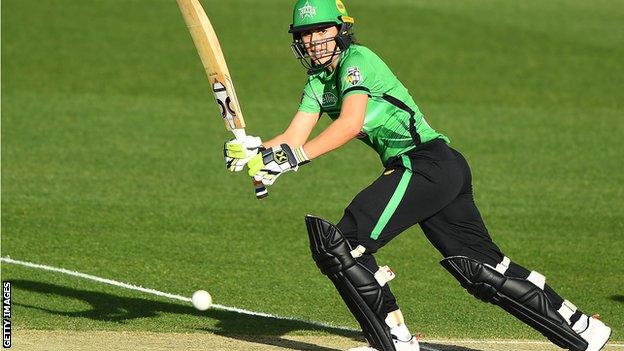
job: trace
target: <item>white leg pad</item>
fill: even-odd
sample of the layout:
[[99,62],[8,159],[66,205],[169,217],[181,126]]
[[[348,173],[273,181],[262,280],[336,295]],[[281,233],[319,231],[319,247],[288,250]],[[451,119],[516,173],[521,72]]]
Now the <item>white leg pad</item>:
[[546,282],[546,277],[541,274],[533,270],[527,278],[527,280],[531,282],[537,286],[541,289],[544,290],[544,289]]
[[355,249],[351,250],[350,253],[353,258],[358,258],[362,256],[366,250],[366,248],[361,245],[358,245]]
[[386,318],[385,319],[386,324],[391,328],[393,328],[401,324],[405,324],[404,318],[400,309],[398,309],[387,314]]
[[387,266],[381,266],[377,272],[374,275],[375,278],[380,285],[380,286],[384,286],[386,283],[395,278],[395,273]]
[[561,307],[558,311],[558,312],[567,322],[569,324],[571,323],[570,319],[575,312],[577,311],[577,307],[573,304],[567,300],[564,300],[564,301]]
[[508,269],[511,262],[509,258],[505,256],[501,262],[495,267],[494,266],[495,270],[502,274],[506,274],[505,273]]

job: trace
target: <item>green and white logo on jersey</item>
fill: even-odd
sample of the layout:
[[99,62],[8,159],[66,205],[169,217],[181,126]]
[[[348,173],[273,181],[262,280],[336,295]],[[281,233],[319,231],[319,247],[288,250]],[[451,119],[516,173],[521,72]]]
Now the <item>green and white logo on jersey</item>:
[[348,67],[347,70],[347,75],[345,79],[346,79],[347,83],[354,86],[359,84],[362,80],[362,77],[360,71],[358,67]]
[[306,1],[306,3],[302,7],[298,9],[301,19],[312,18],[316,15],[316,7],[312,6],[309,2],[310,1]]
[[336,106],[338,99],[336,95],[331,92],[327,92],[322,95],[322,102],[321,106],[324,107],[329,107]]

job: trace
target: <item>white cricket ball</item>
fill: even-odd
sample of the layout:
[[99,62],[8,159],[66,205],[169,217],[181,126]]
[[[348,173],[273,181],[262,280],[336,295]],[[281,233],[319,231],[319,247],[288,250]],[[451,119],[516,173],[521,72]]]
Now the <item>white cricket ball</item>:
[[198,290],[193,293],[192,298],[192,303],[195,308],[201,311],[204,311],[208,309],[212,304],[212,298],[210,294],[206,291],[202,290]]

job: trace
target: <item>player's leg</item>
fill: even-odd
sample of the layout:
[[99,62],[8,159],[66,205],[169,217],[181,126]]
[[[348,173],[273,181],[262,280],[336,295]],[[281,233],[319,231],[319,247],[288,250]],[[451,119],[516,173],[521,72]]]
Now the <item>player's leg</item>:
[[[395,342],[395,348],[398,350],[418,350],[418,343],[411,333],[405,322],[403,315],[398,305],[395,297],[390,288],[389,283],[382,285],[382,313],[380,318],[385,316],[384,320],[386,324],[390,329],[391,336]],[[355,259],[370,271],[375,272],[381,268],[377,263],[374,255],[365,251],[361,252],[363,247],[359,245],[360,251],[356,251],[355,256],[360,256]],[[355,223],[350,216],[345,216],[340,222],[339,227],[346,231],[352,239],[352,247],[359,247],[355,238]]]
[[[391,335],[398,340],[404,342],[409,342],[412,340],[413,336],[406,324],[402,313],[398,305],[394,294],[391,292],[389,284],[385,284],[382,288],[383,298],[383,309],[386,314],[385,322],[390,328]],[[376,261],[374,255],[365,253],[356,260],[373,272],[378,271],[380,268]]]
[[[610,336],[611,329],[607,326],[595,316],[589,316],[585,314],[572,303],[562,298],[552,287],[545,283],[546,278],[537,272],[531,271],[515,263],[510,261],[507,269],[504,273],[505,276],[534,282],[541,287],[549,301],[556,310],[558,314],[562,316],[566,324],[583,339],[587,342],[588,346],[585,350],[590,351],[596,351],[601,349],[606,343]],[[500,272],[505,268],[499,267]],[[509,260],[507,257],[503,260]]]
[[[463,182],[452,162],[442,162],[453,156],[442,140],[425,146],[412,155],[396,159],[376,181],[357,195],[347,208],[343,217],[337,226],[352,248],[360,247],[356,260],[370,271],[375,273],[379,268],[373,254],[404,230],[443,208],[446,204],[457,196]],[[391,333],[395,340],[416,344],[404,321],[400,310],[388,285],[382,287],[382,306],[386,323],[391,329]],[[394,344],[399,348],[404,344]]]
[[360,325],[366,338],[372,347],[380,351],[395,351],[394,341],[391,335],[389,326],[385,324],[384,295],[382,288],[393,276],[392,272],[383,268],[373,272],[355,259],[362,254],[361,246],[356,248],[351,247],[338,228],[328,222],[314,216],[306,216],[306,223],[308,231],[313,259],[323,274],[327,275],[334,285],[345,303]]
[[478,298],[498,305],[543,334],[557,345],[573,350],[584,351],[594,351],[602,348],[609,336],[611,330],[599,321],[586,316],[571,303],[558,295],[545,281],[543,275],[528,270],[505,257],[491,239],[473,200],[469,168],[462,156],[458,152],[458,161],[465,166],[466,184],[457,199],[435,215],[420,223],[427,237],[445,257],[441,264],[454,275],[466,289]]
[[[336,226],[341,232],[353,248],[360,247],[359,251],[355,254],[357,262],[358,262],[372,272],[376,272],[380,267],[377,263],[373,254],[373,250],[369,248],[365,248],[358,239],[357,230],[357,223],[355,218],[346,211],[345,214]],[[391,291],[389,284],[386,284],[381,288],[384,295],[383,304],[383,310],[385,314],[395,310],[399,309],[394,295]]]

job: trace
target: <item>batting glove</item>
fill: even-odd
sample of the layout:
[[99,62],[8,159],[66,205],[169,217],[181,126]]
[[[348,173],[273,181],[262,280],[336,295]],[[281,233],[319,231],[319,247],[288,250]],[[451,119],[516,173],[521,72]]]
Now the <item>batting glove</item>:
[[224,155],[226,167],[229,171],[236,172],[240,172],[253,156],[257,155],[262,147],[262,143],[260,137],[246,136],[245,140],[241,141],[237,139],[232,139],[224,144]]
[[299,166],[309,162],[309,160],[302,147],[292,149],[286,143],[279,146],[267,149],[256,155],[248,162],[249,169],[248,174],[256,180],[261,181],[265,185],[272,185],[279,176],[285,172],[298,170]]

